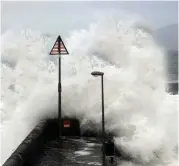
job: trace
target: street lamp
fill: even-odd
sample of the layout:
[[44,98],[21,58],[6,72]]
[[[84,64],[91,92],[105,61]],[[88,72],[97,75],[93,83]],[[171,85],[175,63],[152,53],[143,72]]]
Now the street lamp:
[[105,154],[104,149],[105,135],[104,119],[104,92],[103,77],[104,73],[99,71],[95,71],[91,73],[91,75],[96,76],[94,77],[101,76],[101,89],[102,103],[102,128],[103,142],[103,166],[105,166]]

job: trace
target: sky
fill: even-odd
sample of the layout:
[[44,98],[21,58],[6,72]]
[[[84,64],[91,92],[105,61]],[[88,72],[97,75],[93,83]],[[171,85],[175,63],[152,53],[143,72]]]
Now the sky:
[[9,29],[16,27],[23,28],[28,28],[35,29],[39,30],[43,32],[54,32],[63,31],[63,33],[67,34],[73,29],[86,28],[95,18],[98,12],[110,13],[111,9],[122,14],[127,14],[131,17],[138,17],[143,19],[153,25],[156,29],[162,27],[172,24],[178,23],[178,17],[177,19],[178,11],[178,1],[168,1],[126,1],[87,1],[89,2],[81,1],[76,2],[74,1],[68,1],[64,2],[56,1],[52,2],[48,1],[43,2],[41,1],[38,2],[34,1],[25,2],[21,1],[17,2],[9,1],[2,1],[1,4],[2,11],[1,12],[1,18],[2,16],[1,25],[2,33]]

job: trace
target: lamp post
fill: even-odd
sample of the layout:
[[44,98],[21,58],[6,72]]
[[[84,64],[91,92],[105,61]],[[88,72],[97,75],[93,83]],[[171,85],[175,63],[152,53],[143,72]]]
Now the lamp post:
[[[94,76],[96,76],[94,77],[101,76],[101,90],[102,104],[102,129],[103,143],[103,147],[104,149],[105,135],[105,131],[104,122],[105,124],[104,119],[104,90],[103,77],[104,73],[99,71],[95,71],[90,74]],[[103,148],[103,166],[105,166],[105,153]]]

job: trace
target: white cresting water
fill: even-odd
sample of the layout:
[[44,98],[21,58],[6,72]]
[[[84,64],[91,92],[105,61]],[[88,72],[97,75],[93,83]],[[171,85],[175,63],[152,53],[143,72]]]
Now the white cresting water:
[[[114,17],[105,17],[90,25],[87,30],[81,30],[73,32],[70,37],[63,41],[71,54],[62,56],[62,103],[63,115],[67,115],[73,117],[77,117],[80,121],[82,128],[90,128],[94,130],[101,130],[101,95],[100,78],[93,77],[89,74],[95,70],[99,70],[105,73],[104,77],[105,111],[106,130],[115,132],[117,136],[115,139],[117,147],[121,149],[134,158],[134,161],[123,161],[120,165],[129,166],[134,166],[138,165],[147,166],[177,166],[178,159],[177,158],[178,151],[177,134],[178,130],[177,125],[178,112],[177,107],[178,95],[171,95],[165,92],[166,74],[166,69],[163,52],[156,44],[152,36],[152,32],[145,25],[129,21],[125,21]],[[58,91],[57,87],[58,81],[58,56],[49,56],[49,52],[55,41],[57,36],[44,36],[39,32],[28,29],[24,30],[9,30],[1,36],[2,45],[1,48],[1,67],[2,71],[1,108],[0,112],[1,120],[1,126],[0,124],[2,148],[1,159],[2,165],[5,161],[35,126],[43,119],[57,117],[57,111]]]

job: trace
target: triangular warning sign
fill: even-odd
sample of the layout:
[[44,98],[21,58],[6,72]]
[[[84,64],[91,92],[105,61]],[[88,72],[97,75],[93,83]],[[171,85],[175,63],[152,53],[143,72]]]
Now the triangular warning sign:
[[68,51],[65,46],[60,36],[59,35],[53,47],[50,52],[50,55],[64,55],[69,54]]

